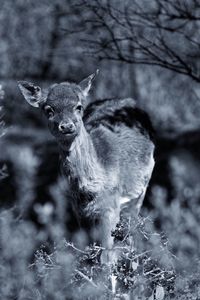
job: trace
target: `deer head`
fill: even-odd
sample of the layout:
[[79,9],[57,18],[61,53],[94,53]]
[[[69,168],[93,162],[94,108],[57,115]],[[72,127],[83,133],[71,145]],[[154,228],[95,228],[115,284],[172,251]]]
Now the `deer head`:
[[79,84],[64,82],[59,84],[55,84],[45,91],[42,91],[41,88],[25,81],[19,82],[19,87],[26,101],[33,107],[40,108],[45,115],[48,121],[48,125],[51,132],[60,142],[72,142],[77,135],[79,134],[81,126],[83,125],[82,121],[83,111],[87,104],[87,97],[93,81],[95,77],[98,72],[98,69],[96,72],[80,82]]

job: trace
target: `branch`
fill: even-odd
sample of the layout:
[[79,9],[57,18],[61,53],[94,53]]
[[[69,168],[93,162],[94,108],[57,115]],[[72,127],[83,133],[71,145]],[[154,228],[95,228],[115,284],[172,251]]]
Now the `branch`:
[[75,271],[83,278],[93,286],[93,287],[98,288],[98,286],[94,283],[92,279],[91,279],[83,273],[80,271],[76,269]]
[[[200,33],[191,30],[194,23],[200,20],[199,14],[200,6],[196,0],[191,0],[190,4],[177,0],[153,0],[148,4],[142,1],[125,0],[122,2],[114,0],[106,0],[102,1],[96,0],[82,0],[82,9],[84,4],[85,15],[83,16],[86,24],[90,24],[90,30],[85,32],[82,36],[81,40],[87,47],[88,55],[97,57],[101,60],[104,59],[120,61],[131,64],[136,64],[157,65],[188,76],[200,83],[200,78],[196,72],[198,63],[194,57],[194,53],[198,53],[200,48],[200,43],[197,38]],[[185,49],[185,53],[180,47],[180,39]],[[170,40],[174,41],[173,46]],[[190,62],[187,61],[190,57]],[[195,8],[199,9],[197,12]]]

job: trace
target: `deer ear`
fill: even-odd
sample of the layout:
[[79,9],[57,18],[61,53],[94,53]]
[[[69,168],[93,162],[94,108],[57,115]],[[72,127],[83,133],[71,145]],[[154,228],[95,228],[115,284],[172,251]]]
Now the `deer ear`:
[[29,83],[25,81],[20,81],[19,80],[18,85],[25,99],[31,106],[36,107],[38,108],[42,101],[42,92],[40,87],[36,86],[35,86],[31,83]]
[[80,86],[84,96],[86,97],[87,96],[90,89],[93,81],[98,73],[99,73],[99,69],[97,69],[95,73],[92,74],[80,82],[79,85]]

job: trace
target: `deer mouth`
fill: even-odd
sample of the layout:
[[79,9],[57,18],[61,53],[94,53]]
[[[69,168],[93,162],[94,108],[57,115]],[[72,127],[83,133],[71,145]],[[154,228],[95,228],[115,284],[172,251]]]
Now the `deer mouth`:
[[74,139],[76,137],[77,133],[77,131],[75,130],[71,131],[62,132],[61,135],[63,138]]
[[68,136],[73,135],[76,133],[76,130],[72,130],[74,131],[63,131],[62,134],[64,135],[68,135],[66,136],[70,135]]

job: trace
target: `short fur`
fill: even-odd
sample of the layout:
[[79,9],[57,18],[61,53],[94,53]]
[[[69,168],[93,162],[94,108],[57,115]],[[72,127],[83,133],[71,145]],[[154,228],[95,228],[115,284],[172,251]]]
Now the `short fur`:
[[[37,102],[46,115],[48,110],[52,109],[53,113],[49,113],[48,122],[50,130],[55,137],[58,143],[61,155],[62,166],[67,181],[69,197],[70,201],[80,223],[86,218],[99,220],[98,225],[99,235],[102,246],[110,250],[113,246],[113,238],[110,231],[114,230],[120,216],[120,210],[130,211],[130,215],[134,216],[138,214],[140,210],[154,165],[154,161],[153,157],[154,147],[151,123],[146,113],[137,108],[134,100],[130,98],[124,99],[115,99],[98,101],[94,103],[87,105],[86,93],[89,89],[91,84],[91,76],[84,80],[84,84],[77,84],[63,83],[54,85],[45,93],[41,97],[41,102]],[[32,84],[26,95],[27,83],[21,82],[20,87],[25,98],[30,97],[31,91],[35,92]],[[68,123],[73,123],[73,133],[60,132],[59,125],[65,123],[67,129]],[[34,99],[34,94],[31,94],[31,101],[27,100],[30,104]],[[83,109],[77,108],[78,103],[82,105]],[[38,87],[35,88],[38,94]]]

